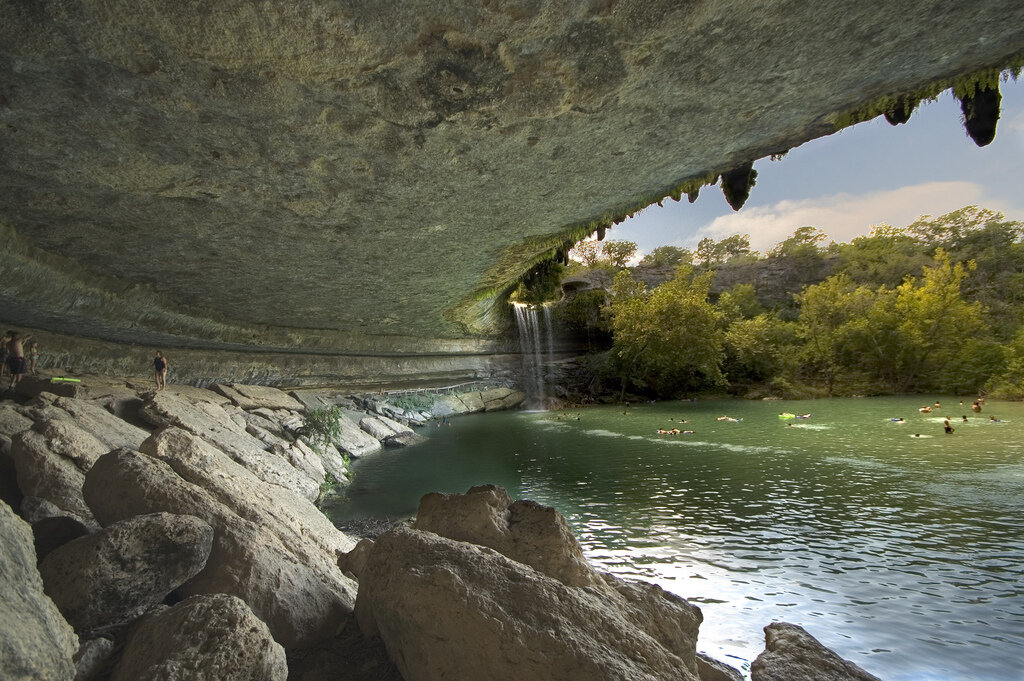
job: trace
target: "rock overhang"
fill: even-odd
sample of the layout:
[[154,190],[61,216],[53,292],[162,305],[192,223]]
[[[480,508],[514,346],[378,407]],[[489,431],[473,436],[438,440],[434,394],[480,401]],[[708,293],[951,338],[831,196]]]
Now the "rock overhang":
[[857,3],[735,0],[454,3],[319,0],[308,3],[31,2],[3,0],[0,28],[0,230],[3,236],[0,318],[11,324],[117,342],[245,352],[481,353],[496,348],[501,319],[492,305],[532,264],[551,257],[557,248],[661,198],[694,188],[720,173],[834,131],[883,98],[947,86],[963,75],[1020,65],[1024,49],[1024,5],[1007,0],[968,4],[944,0]]

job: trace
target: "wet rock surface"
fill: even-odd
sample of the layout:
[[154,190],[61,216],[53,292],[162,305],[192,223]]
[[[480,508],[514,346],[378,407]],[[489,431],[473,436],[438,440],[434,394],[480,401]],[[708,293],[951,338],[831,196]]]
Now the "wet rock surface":
[[824,646],[800,626],[782,622],[777,622],[764,627],[766,646],[765,651],[755,659],[751,667],[751,681],[880,681],[877,677],[865,671],[855,664],[842,658]]

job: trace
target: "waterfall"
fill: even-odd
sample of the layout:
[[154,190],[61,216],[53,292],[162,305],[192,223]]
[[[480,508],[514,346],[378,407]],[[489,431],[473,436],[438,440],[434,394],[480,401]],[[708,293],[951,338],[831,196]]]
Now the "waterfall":
[[549,391],[546,386],[545,365],[550,365],[553,359],[553,337],[550,310],[544,306],[533,306],[513,302],[519,338],[522,362],[523,385],[527,394],[527,406],[531,408],[544,409]]

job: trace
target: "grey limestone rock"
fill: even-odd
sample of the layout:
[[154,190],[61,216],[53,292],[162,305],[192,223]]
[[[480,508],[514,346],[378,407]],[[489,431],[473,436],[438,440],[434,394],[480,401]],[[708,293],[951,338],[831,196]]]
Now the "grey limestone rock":
[[76,539],[52,551],[41,563],[40,570],[47,592],[76,631],[83,634],[97,629],[130,621],[162,601],[166,595],[202,570],[211,552],[213,531],[209,524],[194,516],[154,513],[129,518],[112,524],[93,534]]
[[691,673],[698,673],[695,659],[698,630],[703,617],[698,608],[652,584],[622,580],[611,575],[599,573],[590,566],[564,518],[554,509],[529,500],[513,501],[504,489],[493,485],[473,487],[464,495],[427,494],[422,498],[414,527],[454,539],[492,548],[507,557],[531,567],[571,587],[587,588],[601,594],[611,608],[682,659]]
[[109,638],[99,637],[82,642],[74,657],[76,673],[73,681],[92,681],[103,671],[111,659],[115,651],[115,642]]
[[800,626],[782,622],[777,622],[764,627],[766,648],[751,664],[751,681],[880,681],[880,679],[841,657],[824,646]]
[[396,432],[385,424],[379,417],[373,416],[364,416],[359,423],[360,428],[370,435],[370,436],[379,441],[383,441],[396,435]]
[[226,593],[238,596],[269,626],[276,640],[289,649],[305,647],[331,636],[354,605],[356,585],[337,568],[337,553],[349,550],[355,543],[339,531],[307,500],[260,479],[203,440],[179,429],[168,429],[156,434],[142,446],[149,454],[122,449],[102,457],[87,476],[83,493],[103,524],[142,514],[159,512],[186,513],[200,517],[214,528],[213,548],[205,569],[178,590],[184,595]]
[[284,649],[273,639],[267,627],[241,599],[229,595],[216,594],[191,597],[165,610],[146,617],[132,633],[112,675],[112,681],[210,681],[285,681],[288,673]]
[[743,681],[743,676],[740,671],[713,658],[703,653],[697,653],[697,664],[699,677],[700,681]]
[[689,663],[659,643],[622,614],[619,606],[594,589],[571,587],[492,550],[421,531],[397,527],[377,538],[362,568],[356,614],[361,629],[366,636],[380,636],[406,681],[431,681],[435,679],[532,679],[536,681],[595,681],[615,679],[697,681]]
[[[35,430],[25,430],[12,437],[11,455],[16,469],[18,485],[24,495],[45,499],[60,509],[62,513],[78,519],[92,529],[99,527],[81,495],[85,473],[75,460],[54,449],[46,436]],[[87,449],[71,453],[80,461],[92,460],[102,446],[93,438],[82,431],[83,441],[90,441]]]
[[521,404],[526,398],[526,394],[521,391],[508,388],[494,388],[494,389],[483,391],[480,394],[485,406],[484,409],[488,412],[515,408]]
[[295,492],[312,501],[317,498],[322,480],[314,480],[292,466],[282,458],[266,450],[266,444],[246,432],[244,422],[240,425],[234,422],[223,406],[209,402],[194,402],[167,391],[159,391],[146,400],[139,412],[147,421],[157,426],[176,426],[201,437],[267,482]]
[[75,675],[73,656],[78,646],[78,639],[53,602],[43,591],[43,583],[37,568],[32,533],[29,525],[19,518],[7,504],[0,502],[0,623],[0,677],[6,681],[35,681],[43,679],[58,681],[71,681]]

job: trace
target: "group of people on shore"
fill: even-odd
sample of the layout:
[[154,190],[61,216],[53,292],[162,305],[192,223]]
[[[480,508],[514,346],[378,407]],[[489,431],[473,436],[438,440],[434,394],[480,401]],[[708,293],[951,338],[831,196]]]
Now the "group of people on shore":
[[[40,356],[39,343],[32,340],[32,335],[23,335],[15,330],[7,330],[0,340],[0,377],[10,374],[10,382],[7,389],[14,390],[17,385],[26,373],[36,374],[38,361]],[[168,361],[159,350],[154,359],[154,365],[156,385],[158,390],[165,389]]]

